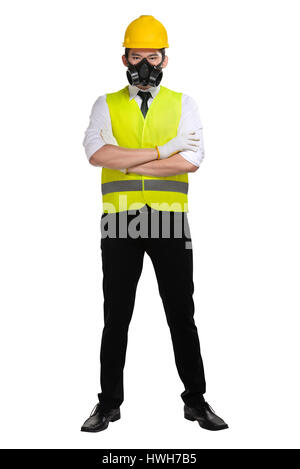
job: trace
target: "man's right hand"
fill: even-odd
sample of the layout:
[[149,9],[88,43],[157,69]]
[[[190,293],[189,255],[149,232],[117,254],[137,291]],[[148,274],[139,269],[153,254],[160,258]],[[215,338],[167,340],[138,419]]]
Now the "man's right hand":
[[106,144],[118,145],[118,143],[113,134],[111,130],[107,128],[102,128],[100,131],[100,135]]
[[158,146],[159,151],[161,160],[168,157],[181,151],[189,150],[193,151],[197,151],[199,147],[200,143],[200,132],[196,130],[192,132],[187,132],[179,134],[175,137],[162,146]]

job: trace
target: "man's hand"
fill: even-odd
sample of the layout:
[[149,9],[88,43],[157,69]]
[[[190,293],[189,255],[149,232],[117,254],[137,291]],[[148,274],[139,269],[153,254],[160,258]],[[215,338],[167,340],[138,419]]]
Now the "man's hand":
[[161,159],[167,158],[172,155],[178,153],[182,151],[188,150],[197,151],[200,144],[200,132],[196,130],[192,132],[187,132],[179,134],[175,137],[162,146],[158,146],[159,151]]
[[106,144],[118,145],[117,141],[113,135],[110,129],[106,128],[100,130],[100,134],[102,138]]

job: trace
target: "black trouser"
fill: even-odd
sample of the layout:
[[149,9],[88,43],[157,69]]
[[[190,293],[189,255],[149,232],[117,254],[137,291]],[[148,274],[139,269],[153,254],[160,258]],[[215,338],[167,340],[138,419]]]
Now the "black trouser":
[[[120,406],[124,399],[123,384],[123,374],[127,345],[127,334],[134,307],[137,285],[142,271],[144,252],[149,255],[154,267],[159,289],[171,335],[177,370],[185,388],[181,396],[184,402],[191,406],[196,406],[203,397],[206,387],[197,328],[194,321],[193,282],[193,254],[189,226],[186,212],[163,212],[152,210],[146,204],[140,211],[114,214],[103,213],[101,219],[101,245],[103,276],[104,318],[100,355],[101,370],[100,381],[102,392],[98,394],[99,401],[107,408]],[[126,229],[137,215],[141,223],[136,228],[148,226],[148,236],[142,233],[139,237],[132,237],[133,230]],[[127,214],[127,221],[125,225],[126,233],[124,238],[124,218]],[[151,227],[156,229],[159,225],[159,232],[151,233]],[[165,230],[166,225],[170,226],[170,237]],[[170,225],[162,224],[164,215],[166,221],[170,221]],[[181,237],[177,237],[181,227],[182,231]],[[116,232],[111,229],[115,222]],[[120,228],[123,234],[120,236]]]

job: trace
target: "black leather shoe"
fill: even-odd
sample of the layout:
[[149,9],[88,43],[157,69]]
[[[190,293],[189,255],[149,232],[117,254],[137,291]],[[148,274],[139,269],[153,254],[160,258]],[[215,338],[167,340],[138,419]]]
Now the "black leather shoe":
[[104,430],[109,426],[109,422],[113,422],[121,418],[120,407],[107,410],[104,409],[102,403],[98,402],[92,411],[90,416],[84,423],[81,428],[81,431],[90,432],[98,432]]
[[205,429],[215,431],[229,428],[223,419],[216,415],[213,410],[207,402],[203,401],[200,405],[195,408],[194,407],[190,407],[184,404],[184,417],[189,420],[193,421],[197,420],[200,426]]

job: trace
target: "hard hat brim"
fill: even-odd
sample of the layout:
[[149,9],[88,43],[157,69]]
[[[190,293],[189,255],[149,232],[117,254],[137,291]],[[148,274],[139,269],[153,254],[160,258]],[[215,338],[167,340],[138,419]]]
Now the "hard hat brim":
[[167,43],[160,43],[162,44],[154,43],[148,43],[142,42],[144,43],[138,42],[132,42],[125,44],[127,43],[123,42],[122,46],[128,48],[145,48],[154,49],[169,48],[169,44]]

